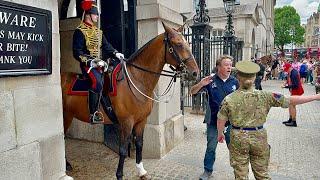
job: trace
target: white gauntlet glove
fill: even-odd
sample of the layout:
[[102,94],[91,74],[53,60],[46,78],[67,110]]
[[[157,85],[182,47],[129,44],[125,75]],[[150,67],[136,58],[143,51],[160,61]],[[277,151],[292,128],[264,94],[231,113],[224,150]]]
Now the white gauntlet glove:
[[115,56],[119,59],[121,60],[124,59],[124,55],[121,53],[116,53]]

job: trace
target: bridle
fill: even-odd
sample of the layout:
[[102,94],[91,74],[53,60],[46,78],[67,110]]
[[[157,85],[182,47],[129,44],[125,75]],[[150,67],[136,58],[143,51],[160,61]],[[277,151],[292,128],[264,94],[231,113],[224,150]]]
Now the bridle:
[[178,63],[178,67],[174,70],[177,71],[177,69],[181,68],[185,68],[186,66],[187,61],[191,60],[193,58],[192,54],[188,57],[184,59],[181,59],[177,52],[176,51],[173,47],[171,43],[169,36],[168,38],[168,33],[165,33],[164,44],[165,42],[165,63],[167,63],[167,49],[168,47],[168,52],[172,55],[174,60]]
[[[136,65],[130,62],[126,59],[123,59],[123,62],[125,74],[128,79],[135,89],[141,94],[147,98],[156,102],[163,102],[158,98],[165,96],[170,90],[172,86],[176,80],[178,72],[182,69],[184,69],[188,66],[186,66],[187,61],[188,61],[194,58],[192,54],[188,57],[184,59],[182,59],[172,45],[169,36],[168,38],[168,33],[165,33],[165,37],[163,41],[165,43],[164,54],[164,59],[166,64],[168,63],[167,58],[167,52],[173,56],[173,60],[174,58],[178,64],[176,68],[171,65],[169,66],[172,71],[162,70],[160,73],[152,71],[142,67]],[[157,98],[159,99],[155,99],[151,97],[150,97],[139,90],[135,85],[131,79],[129,74],[127,70],[126,64],[128,64],[131,66],[135,67],[136,69],[161,76],[163,76],[172,77],[172,78],[165,91],[158,97]],[[129,84],[128,84],[131,91],[132,91]],[[171,96],[175,93],[173,92]],[[166,102],[167,104],[167,101],[163,101]]]
[[160,73],[152,71],[142,67],[136,65],[130,62],[126,59],[122,59],[126,62],[125,63],[130,65],[138,69],[149,73],[154,74],[161,76],[173,77],[176,78],[177,72],[181,69],[186,68],[186,62],[194,58],[192,54],[188,57],[184,59],[180,58],[180,57],[176,50],[174,49],[168,36],[168,33],[165,33],[165,37],[163,41],[165,43],[164,54],[164,60],[166,64],[168,64],[167,57],[167,50],[173,57],[173,58],[178,64],[177,68],[176,68],[171,65],[169,66],[172,71],[163,70],[161,71],[165,73]]

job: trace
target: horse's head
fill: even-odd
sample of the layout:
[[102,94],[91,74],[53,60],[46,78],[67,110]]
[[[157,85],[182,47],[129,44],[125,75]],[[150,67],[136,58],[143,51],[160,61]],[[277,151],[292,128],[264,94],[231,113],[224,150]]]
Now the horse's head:
[[165,30],[164,36],[165,50],[166,56],[165,54],[166,63],[167,63],[175,67],[177,71],[181,73],[183,71],[187,73],[190,79],[195,80],[197,77],[199,73],[199,69],[197,64],[191,51],[189,44],[185,39],[181,32],[182,32],[183,26],[181,27],[177,30],[171,28],[162,23]]

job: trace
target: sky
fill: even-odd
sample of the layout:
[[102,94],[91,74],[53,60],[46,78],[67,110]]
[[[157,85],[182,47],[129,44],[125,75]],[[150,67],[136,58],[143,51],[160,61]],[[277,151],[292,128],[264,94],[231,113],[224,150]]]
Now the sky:
[[316,12],[318,8],[320,0],[277,0],[276,3],[276,8],[286,6],[284,5],[289,5],[294,7],[297,11],[299,14],[301,18],[301,24],[305,24],[307,23],[307,19],[314,13],[312,12]]

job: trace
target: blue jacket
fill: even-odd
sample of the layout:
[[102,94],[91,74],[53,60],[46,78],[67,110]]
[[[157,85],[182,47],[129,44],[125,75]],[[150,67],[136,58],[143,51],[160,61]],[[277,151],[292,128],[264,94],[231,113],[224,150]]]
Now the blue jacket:
[[[213,81],[204,87],[206,90],[208,94],[209,99],[209,103],[211,114],[210,112],[211,118],[206,112],[206,115],[205,122],[209,124],[210,125],[216,126],[217,122],[217,114],[220,108],[220,105],[223,99],[229,94],[233,92],[237,89],[239,88],[239,83],[237,79],[232,76],[231,76],[224,82],[219,76],[215,75],[213,78]],[[208,121],[209,119],[210,117],[210,121]]]

